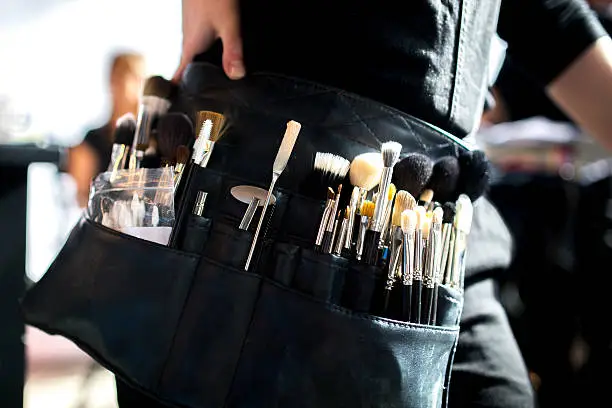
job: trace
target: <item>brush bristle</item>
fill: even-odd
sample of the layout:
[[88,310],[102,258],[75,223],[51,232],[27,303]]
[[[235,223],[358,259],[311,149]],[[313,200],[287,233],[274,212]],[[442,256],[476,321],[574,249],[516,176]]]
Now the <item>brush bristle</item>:
[[404,211],[409,209],[409,205],[411,197],[409,193],[401,189],[396,195],[393,211],[392,220],[392,224],[395,226],[400,226],[401,222],[401,215]]
[[458,159],[454,156],[447,156],[438,160],[434,165],[431,177],[427,185],[427,188],[433,190],[438,201],[444,202],[455,198],[453,195],[455,193],[460,173],[460,169]]
[[485,192],[489,184],[490,172],[489,164],[483,151],[471,151],[462,153],[459,157],[460,174],[457,189],[458,194],[466,194],[473,202]]
[[128,146],[132,145],[136,128],[136,120],[133,114],[127,113],[118,119],[114,133],[114,143],[119,144],[128,145]]
[[334,200],[335,198],[335,194],[334,190],[330,187],[328,187],[327,190],[327,199],[330,200]]
[[434,191],[430,189],[426,189],[421,193],[420,197],[420,201],[422,201],[426,203],[431,203],[432,199],[433,201]]
[[432,224],[439,225],[442,223],[444,215],[444,212],[442,208],[440,207],[438,207],[433,210]]
[[205,120],[203,123],[198,135],[197,142],[201,144],[201,143],[210,140],[211,131],[212,133],[213,124],[211,120]]
[[155,96],[164,99],[169,100],[171,97],[176,87],[171,82],[160,76],[153,76],[146,79],[144,86],[143,95],[146,96]]
[[417,216],[414,210],[405,210],[401,215],[401,229],[404,234],[411,234],[415,231],[417,223]]
[[163,115],[159,119],[157,129],[157,150],[160,156],[168,160],[173,161],[176,153],[177,147],[180,145],[191,146],[194,135],[194,129],[191,120],[185,114],[174,112]]
[[396,164],[394,168],[393,177],[394,182],[399,188],[407,191],[417,198],[430,179],[433,168],[433,162],[429,157],[419,153],[412,153],[407,156]]
[[187,146],[183,145],[179,145],[176,150],[176,163],[182,163],[184,164],[188,162],[190,155],[190,150]]
[[349,170],[350,166],[350,162],[344,158],[340,156],[329,153],[325,153],[317,152],[315,156],[314,169],[321,172],[325,175],[331,176],[335,178],[344,178],[347,174]]
[[278,173],[283,172],[288,162],[297,139],[301,128],[301,124],[295,121],[289,121],[287,124],[286,130],[273,165],[273,172]]
[[470,199],[467,195],[461,194],[457,200],[456,209],[457,210],[454,224],[456,229],[466,234],[470,233],[473,217],[473,207],[472,203]]
[[381,154],[372,152],[359,155],[354,158],[350,166],[349,175],[351,184],[366,190],[370,191],[380,183],[383,167],[383,162]]
[[455,217],[456,212],[456,208],[455,203],[451,202],[446,202],[442,207],[444,212],[443,221],[443,223],[452,223]]
[[360,214],[363,216],[369,217],[370,218],[374,215],[375,205],[372,201],[366,200],[362,203],[362,205],[360,210]]
[[200,129],[206,120],[210,120],[212,123],[212,127],[209,138],[212,141],[216,142],[222,137],[225,132],[226,128],[225,126],[226,122],[226,118],[223,114],[215,112],[209,111],[199,111],[197,114],[197,129]]
[[426,216],[426,217],[422,219],[421,229],[422,231],[422,235],[424,239],[428,239],[430,232],[432,223],[432,219],[431,218]]
[[422,228],[423,224],[425,221],[427,217],[425,208],[421,206],[417,206],[414,211],[415,211],[417,218],[417,228]]
[[393,167],[398,161],[401,153],[402,145],[396,142],[391,141],[383,143],[381,147],[381,151],[384,167]]
[[351,210],[349,206],[347,206],[344,213],[344,217],[345,219],[349,219],[351,212]]
[[397,189],[395,185],[395,184],[392,183],[389,185],[387,199],[388,201],[392,201],[396,195]]

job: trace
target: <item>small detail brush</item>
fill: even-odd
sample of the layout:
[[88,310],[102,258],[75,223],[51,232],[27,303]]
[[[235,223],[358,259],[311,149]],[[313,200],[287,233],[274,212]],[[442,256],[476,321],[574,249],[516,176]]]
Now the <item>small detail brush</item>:
[[437,287],[437,267],[439,259],[439,255],[441,236],[441,226],[443,214],[443,210],[439,208],[434,211],[431,220],[427,222],[429,231],[424,230],[424,234],[429,236],[426,249],[425,266],[424,270],[423,303],[423,307],[421,319],[422,323],[427,324],[431,324],[434,309],[434,305],[437,301],[436,293]]
[[426,216],[425,210],[422,206],[418,206],[415,208],[416,218],[415,240],[414,247],[414,263],[413,288],[411,314],[411,322],[416,323],[420,323],[421,311],[421,299],[423,279],[423,248],[424,250],[423,229],[425,226],[427,217]]
[[456,236],[454,244],[453,255],[454,256],[451,274],[451,286],[462,290],[462,275],[464,272],[465,262],[465,258],[467,247],[467,239],[470,232],[473,216],[473,207],[470,198],[466,195],[461,194],[458,199],[456,207],[457,209],[457,213],[455,219],[455,226]]
[[362,203],[360,210],[360,221],[358,233],[358,238],[356,248],[356,256],[357,260],[361,260],[363,251],[364,241],[365,236],[367,229],[369,226],[374,213],[375,204],[371,201],[365,199]]
[[393,231],[391,235],[390,256],[388,273],[387,278],[387,283],[385,288],[384,307],[383,311],[386,313],[388,309],[391,292],[392,289],[398,274],[397,272],[402,248],[402,242],[403,234],[401,228],[401,214],[408,208],[411,196],[408,192],[401,190],[396,194],[395,203],[393,208],[392,221]]
[[188,161],[189,161],[190,151],[188,147],[184,145],[179,145],[176,150],[176,161],[174,171],[174,187],[176,191],[176,189],[180,183],[181,178]]
[[402,308],[403,321],[411,321],[412,296],[413,292],[414,264],[415,235],[417,220],[417,216],[414,210],[406,210],[401,214],[402,246],[402,281],[403,285]]
[[359,187],[355,186],[353,189],[349,205],[349,218],[347,222],[347,231],[343,246],[347,253],[350,255],[352,249],[353,241],[353,235],[355,228],[355,222],[358,211],[360,207],[360,192]]
[[343,182],[349,170],[350,162],[343,157],[329,153],[316,152],[315,156],[313,170],[305,179],[299,187],[300,193],[313,198],[318,199],[325,195],[326,189],[330,186],[335,186]]
[[338,191],[335,196],[334,203],[332,209],[332,218],[329,219],[323,235],[323,244],[322,242],[323,253],[331,254],[333,247],[333,236],[335,229],[335,224],[337,220],[336,216],[338,209],[342,188],[342,183],[338,187]]
[[378,251],[380,239],[384,221],[383,216],[387,204],[386,199],[393,175],[393,168],[398,161],[402,148],[401,144],[394,142],[384,142],[381,148],[381,152],[383,161],[383,168],[380,185],[378,203],[376,204],[371,227],[366,231],[366,235],[364,241],[364,254],[365,262],[370,265],[376,265],[378,260]]
[[315,250],[322,251],[324,233],[327,226],[333,213],[333,208],[335,201],[335,194],[334,190],[330,187],[328,187],[327,192],[327,199],[325,207],[320,223],[319,228],[315,242]]
[[387,197],[387,201],[383,216],[384,221],[381,236],[381,240],[380,245],[383,246],[388,242],[390,238],[391,229],[391,219],[394,200],[397,190],[395,184],[391,183],[388,190]]
[[334,254],[340,257],[344,248],[344,244],[347,237],[348,230],[349,224],[349,220],[351,211],[350,206],[347,206],[345,210],[341,225],[340,226],[340,230],[337,237]]
[[432,307],[429,324],[432,325],[437,325],[437,309],[439,293],[439,286],[441,283],[442,276],[441,269],[441,255],[443,249],[442,240],[442,226],[444,219],[444,212],[442,207],[438,207],[434,210],[434,214],[432,220],[432,234],[436,235],[432,237],[435,241],[434,260],[434,293]]
[[451,251],[451,238],[453,227],[453,223],[455,216],[455,204],[451,202],[447,202],[442,207],[444,213],[442,227],[442,245],[440,266],[441,280],[443,284],[449,284],[450,280],[450,273],[447,273],[447,266]]
[[202,145],[202,152],[201,159],[199,162],[200,167],[206,167],[211,157],[215,144],[224,134],[227,129],[226,124],[226,117],[220,113],[209,111],[200,111],[197,115],[197,122],[203,124],[209,121],[213,124],[207,138],[203,138],[201,141]]
[[259,221],[245,265],[245,271],[248,271],[257,243],[257,242],[265,216],[272,194],[274,188],[278,179],[284,170],[288,162],[292,152],[301,128],[301,124],[295,121],[291,121],[287,123],[287,128],[273,165],[272,178],[267,197],[262,209]]

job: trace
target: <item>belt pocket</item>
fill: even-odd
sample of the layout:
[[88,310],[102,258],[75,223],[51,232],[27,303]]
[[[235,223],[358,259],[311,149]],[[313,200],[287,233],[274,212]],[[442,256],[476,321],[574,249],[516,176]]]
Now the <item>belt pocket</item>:
[[203,252],[204,257],[222,264],[231,268],[243,270],[249,253],[253,238],[253,233],[246,230],[240,230],[237,226],[224,222],[214,222],[205,248]]
[[257,275],[218,262],[207,258],[202,258],[197,270],[193,285],[177,330],[175,340],[159,385],[160,394],[162,398],[177,404],[192,407],[223,407],[240,357],[241,351],[251,320],[255,304],[259,293],[261,278]]
[[300,260],[294,275],[291,287],[302,293],[313,296],[316,299],[334,304],[338,304],[340,300],[344,283],[346,270],[348,266],[348,260],[340,257],[327,254],[318,253],[312,250],[305,248],[301,248],[300,255]]
[[417,325],[373,317],[365,314],[356,314],[281,286],[264,279],[260,295],[226,406],[259,408],[270,407],[324,408],[332,407],[438,407],[442,405],[446,371],[459,329]]
[[173,334],[177,326],[199,258],[164,246],[135,238],[104,227],[88,219],[83,219],[73,230],[66,243],[45,275],[26,295],[22,303],[22,309],[27,323],[53,334],[59,334],[70,339],[106,367],[120,376],[145,389],[155,390],[167,355],[171,347]]

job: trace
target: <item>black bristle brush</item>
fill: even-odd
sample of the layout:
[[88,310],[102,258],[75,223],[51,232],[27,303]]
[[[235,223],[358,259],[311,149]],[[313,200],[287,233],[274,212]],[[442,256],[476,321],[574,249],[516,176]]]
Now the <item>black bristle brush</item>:
[[453,199],[453,195],[456,191],[460,173],[459,160],[454,156],[446,156],[436,161],[433,167],[432,173],[426,188],[433,191],[436,201],[443,202],[449,201]]
[[393,181],[398,190],[406,190],[414,197],[419,197],[421,193],[429,181],[433,170],[433,162],[428,156],[418,153],[411,153],[398,162],[395,166],[393,172]]
[[111,155],[111,159],[107,171],[118,171],[126,168],[128,162],[130,149],[134,136],[136,128],[136,120],[133,114],[127,113],[117,120],[115,129],[113,135],[113,145]]
[[162,165],[173,165],[177,162],[176,153],[179,146],[191,146],[194,141],[194,128],[192,122],[186,114],[175,112],[162,115],[159,119],[157,126],[157,153],[161,158]]
[[490,170],[489,163],[483,151],[476,150],[474,151],[465,151],[460,154],[458,160],[460,173],[455,194],[457,198],[461,194],[465,194],[470,198],[472,202],[484,194],[488,187],[490,176]]

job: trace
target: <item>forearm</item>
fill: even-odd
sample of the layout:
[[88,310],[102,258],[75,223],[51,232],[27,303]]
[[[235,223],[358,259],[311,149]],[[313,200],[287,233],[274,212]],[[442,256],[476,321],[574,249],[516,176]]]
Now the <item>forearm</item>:
[[546,88],[550,96],[571,118],[604,147],[612,151],[612,40],[607,36],[599,39],[570,65],[554,80]]

